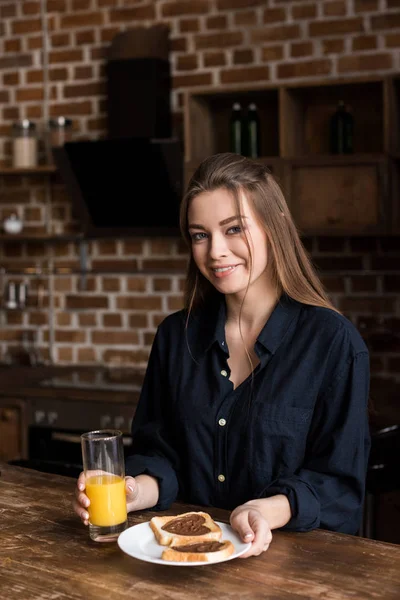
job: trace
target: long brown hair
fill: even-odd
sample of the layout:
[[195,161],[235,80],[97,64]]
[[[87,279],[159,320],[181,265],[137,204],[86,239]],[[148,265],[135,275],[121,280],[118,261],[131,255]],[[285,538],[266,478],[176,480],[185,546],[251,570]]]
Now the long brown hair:
[[[180,224],[182,235],[191,250],[191,239],[188,229],[188,209],[192,200],[201,193],[223,188],[231,193],[236,205],[238,215],[240,215],[240,192],[244,193],[266,233],[271,253],[271,273],[277,293],[285,292],[288,296],[302,303],[336,310],[329,299],[301,241],[281,189],[267,167],[261,163],[233,153],[225,153],[212,156],[202,162],[190,180],[186,193],[181,203]],[[185,307],[189,313],[220,294],[200,272],[195,263],[191,252],[187,274],[185,292]]]

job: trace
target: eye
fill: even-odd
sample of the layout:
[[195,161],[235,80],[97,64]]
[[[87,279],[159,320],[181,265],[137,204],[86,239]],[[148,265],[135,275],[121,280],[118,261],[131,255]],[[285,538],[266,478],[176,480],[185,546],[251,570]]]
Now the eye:
[[198,242],[203,240],[207,238],[207,234],[203,232],[196,232],[198,233],[193,233],[191,236],[193,242]]
[[236,225],[231,227],[227,230],[227,234],[231,235],[238,234],[242,233],[242,228],[240,225]]

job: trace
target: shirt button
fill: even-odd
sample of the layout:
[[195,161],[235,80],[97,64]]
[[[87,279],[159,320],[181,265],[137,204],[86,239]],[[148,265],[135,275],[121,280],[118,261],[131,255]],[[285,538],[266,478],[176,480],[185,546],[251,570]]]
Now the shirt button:
[[225,426],[226,424],[226,420],[222,418],[218,420],[218,422],[221,427]]
[[219,474],[221,475],[218,475],[218,479],[220,482],[224,482],[225,480],[225,476],[223,474]]
[[221,370],[221,375],[225,377],[227,377],[228,374],[226,370]]
[[225,344],[224,340],[223,342],[222,340],[221,345],[224,346]]

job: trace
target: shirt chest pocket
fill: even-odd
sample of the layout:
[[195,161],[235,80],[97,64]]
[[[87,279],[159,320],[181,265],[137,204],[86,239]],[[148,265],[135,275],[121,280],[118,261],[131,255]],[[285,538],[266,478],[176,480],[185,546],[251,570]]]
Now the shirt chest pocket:
[[256,406],[253,414],[251,436],[251,460],[253,471],[257,479],[266,484],[279,477],[292,475],[302,464],[304,457],[308,432],[312,416],[312,409],[289,406],[283,406],[279,404],[272,404],[265,406]]

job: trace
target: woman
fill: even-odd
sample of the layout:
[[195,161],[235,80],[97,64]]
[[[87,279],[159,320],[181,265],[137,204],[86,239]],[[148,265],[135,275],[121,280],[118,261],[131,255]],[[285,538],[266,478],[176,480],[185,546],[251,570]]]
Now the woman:
[[[127,511],[151,508],[164,510],[177,499],[204,506],[216,506],[232,510],[230,522],[244,540],[253,542],[245,556],[258,555],[269,547],[275,527],[304,532],[317,527],[355,534],[361,518],[369,443],[367,404],[369,385],[369,362],[367,349],[356,329],[330,303],[300,241],[281,190],[265,166],[236,154],[219,154],[204,161],[193,176],[181,206],[181,229],[190,249],[185,309],[166,318],[157,330],[140,399],[132,427],[133,451],[126,464]],[[74,508],[86,524],[88,517],[83,475],[79,477]]]

